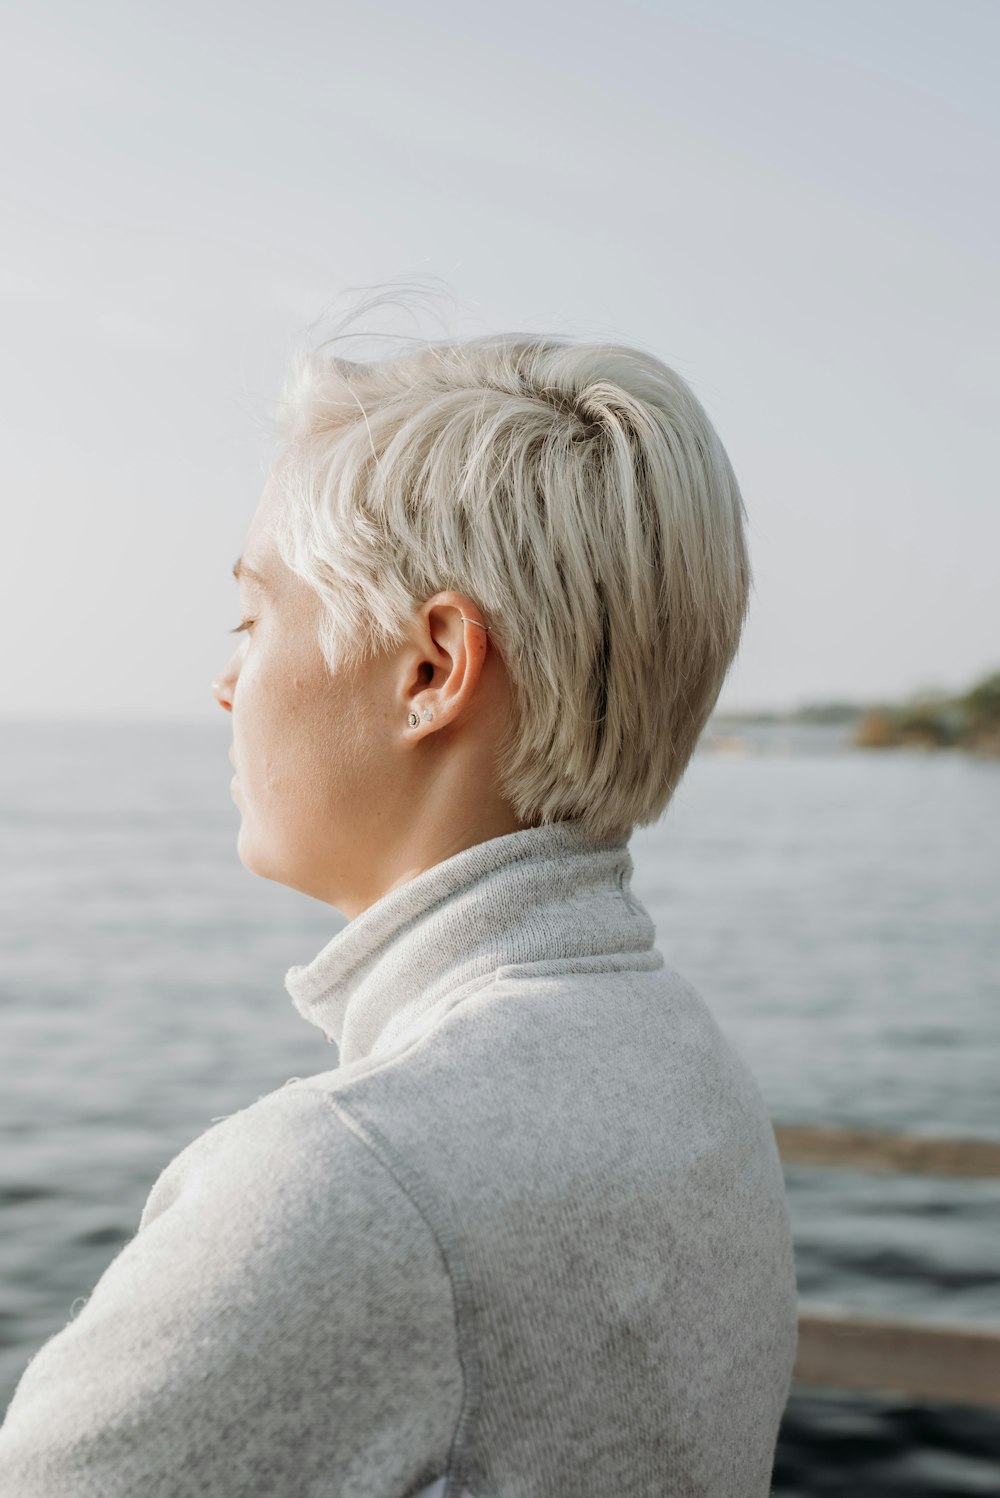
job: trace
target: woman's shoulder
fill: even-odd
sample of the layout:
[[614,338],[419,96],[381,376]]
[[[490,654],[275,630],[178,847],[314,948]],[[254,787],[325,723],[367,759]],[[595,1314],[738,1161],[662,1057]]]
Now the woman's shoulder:
[[423,1232],[412,1205],[335,1103],[335,1071],[303,1079],[295,1078],[241,1109],[216,1121],[172,1158],[151,1187],[140,1218],[139,1232],[148,1231],[164,1213],[179,1206],[195,1220],[223,1221],[231,1233],[243,1229],[258,1237],[262,1234],[291,1243],[300,1217],[315,1222],[329,1212],[343,1236],[353,1220],[367,1218],[376,1203],[386,1225],[396,1219],[396,1234]]

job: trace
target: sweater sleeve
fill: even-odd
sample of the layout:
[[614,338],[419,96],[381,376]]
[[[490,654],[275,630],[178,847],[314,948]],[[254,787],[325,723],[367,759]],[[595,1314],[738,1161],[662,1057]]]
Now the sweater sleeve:
[[44,1344],[24,1369],[0,1432],[0,1493],[18,1498],[268,1498],[337,1498],[347,1494],[386,1498],[414,1491],[444,1472],[463,1396],[451,1282],[438,1243],[414,1202],[321,1092],[287,1086],[211,1128],[172,1160],[151,1189],[136,1234],[111,1263],[76,1317]]

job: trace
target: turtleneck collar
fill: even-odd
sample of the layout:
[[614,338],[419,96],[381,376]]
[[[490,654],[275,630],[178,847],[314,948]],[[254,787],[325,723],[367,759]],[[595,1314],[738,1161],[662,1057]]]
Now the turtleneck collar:
[[575,819],[518,830],[474,845],[434,865],[383,896],[342,928],[308,965],[289,968],[284,983],[298,1012],[337,1045],[340,1064],[352,1062],[391,1042],[455,991],[468,985],[480,986],[505,965],[551,961],[590,959],[617,954],[648,954],[625,962],[638,967],[660,966],[663,958],[653,948],[654,924],[630,890],[633,863],[626,840],[596,839]]

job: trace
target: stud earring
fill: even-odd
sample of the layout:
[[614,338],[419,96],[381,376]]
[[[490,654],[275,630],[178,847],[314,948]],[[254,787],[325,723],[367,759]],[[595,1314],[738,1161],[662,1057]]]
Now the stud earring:
[[414,727],[418,726],[419,720],[417,713],[415,711],[411,711],[408,716],[408,722],[409,726]]
[[424,721],[433,721],[433,713],[429,710],[425,710],[422,715]]

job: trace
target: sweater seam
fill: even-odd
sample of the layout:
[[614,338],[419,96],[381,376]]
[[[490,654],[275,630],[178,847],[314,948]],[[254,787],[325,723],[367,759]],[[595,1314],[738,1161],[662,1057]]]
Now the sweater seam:
[[319,1092],[319,1096],[337,1119],[375,1156],[416,1210],[438,1248],[451,1287],[455,1337],[463,1385],[462,1404],[449,1447],[442,1498],[462,1498],[463,1489],[472,1491],[465,1467],[465,1450],[472,1435],[482,1396],[481,1362],[469,1318],[464,1313],[471,1305],[471,1283],[457,1239],[437,1209],[433,1194],[416,1171],[402,1158],[377,1126],[358,1119],[340,1099],[327,1092]]

